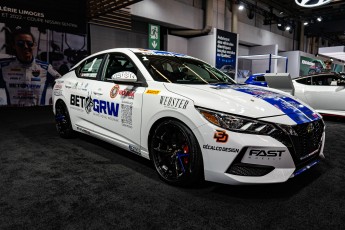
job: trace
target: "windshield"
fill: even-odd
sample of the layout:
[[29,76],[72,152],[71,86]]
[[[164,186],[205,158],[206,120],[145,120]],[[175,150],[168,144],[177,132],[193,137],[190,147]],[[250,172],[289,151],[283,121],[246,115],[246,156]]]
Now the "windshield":
[[136,53],[138,57],[150,73],[152,77],[155,81],[174,83],[183,84],[206,84],[219,83],[236,84],[230,77],[222,72],[206,63],[199,60],[188,57],[179,56],[159,55],[146,54]]

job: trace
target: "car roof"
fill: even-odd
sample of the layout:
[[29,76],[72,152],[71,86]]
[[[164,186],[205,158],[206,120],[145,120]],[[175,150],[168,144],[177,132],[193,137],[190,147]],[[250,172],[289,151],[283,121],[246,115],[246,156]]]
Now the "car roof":
[[145,54],[149,55],[166,56],[180,57],[193,59],[198,60],[202,62],[205,62],[200,59],[184,54],[173,52],[158,50],[153,50],[141,48],[111,48],[113,49],[108,49],[96,52],[86,57],[80,61],[71,68],[71,70],[78,66],[86,59],[90,57],[95,56],[106,53],[119,52],[128,53],[126,54],[130,53],[128,52]]
[[321,76],[334,75],[338,75],[338,73],[334,72],[328,72],[330,73],[325,73],[313,74],[302,76],[295,78],[292,80],[296,80],[309,77],[317,76]]

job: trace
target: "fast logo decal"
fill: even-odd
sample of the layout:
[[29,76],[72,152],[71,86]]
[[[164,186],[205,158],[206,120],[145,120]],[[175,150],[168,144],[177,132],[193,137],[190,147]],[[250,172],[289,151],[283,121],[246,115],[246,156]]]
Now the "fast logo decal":
[[119,104],[117,103],[105,101],[104,100],[92,99],[91,96],[85,97],[77,95],[71,95],[70,102],[70,104],[78,107],[85,108],[86,112],[90,113],[92,109],[96,113],[109,115],[114,117],[118,117],[119,108]]
[[246,153],[248,158],[248,159],[257,160],[282,160],[283,157],[286,152],[286,150],[280,149],[270,149],[252,148]]
[[249,156],[262,157],[281,157],[282,155],[285,151],[286,150],[266,150],[268,151],[257,149],[251,149],[249,153]]
[[233,85],[229,87],[234,90],[252,95],[255,97],[263,100],[274,106],[282,111],[293,120],[298,124],[301,124],[321,119],[318,114],[315,113],[311,110],[297,101],[289,97],[284,96],[284,95],[259,88],[236,85]]
[[166,107],[177,109],[178,108],[182,109],[186,109],[187,106],[189,102],[188,100],[177,98],[162,96],[161,96],[160,100],[160,104],[165,106]]
[[226,131],[222,130],[216,130],[215,134],[214,132],[214,137],[212,138],[216,139],[216,142],[222,143],[226,143],[228,140],[228,133],[227,135]]

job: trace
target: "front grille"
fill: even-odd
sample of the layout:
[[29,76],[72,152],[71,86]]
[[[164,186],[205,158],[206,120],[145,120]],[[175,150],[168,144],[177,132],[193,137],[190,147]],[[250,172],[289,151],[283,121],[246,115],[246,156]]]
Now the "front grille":
[[277,130],[271,134],[271,136],[286,145],[291,153],[296,165],[297,165],[308,159],[313,155],[317,155],[320,150],[321,145],[322,141],[322,137],[324,129],[324,124],[320,118],[319,120],[290,127],[296,132],[293,134],[288,134],[282,130]]
[[324,126],[322,120],[318,120],[318,121],[303,124],[293,127],[296,132],[299,136],[290,136],[291,139],[295,150],[296,157],[301,160],[302,160],[307,157],[312,153],[320,149]]
[[[300,169],[311,163],[319,158],[319,154],[322,142],[322,137],[324,130],[324,123],[320,118],[319,120],[308,123],[292,126],[281,126],[276,128],[270,135],[272,137],[284,144],[289,150],[294,161],[296,166],[296,170]],[[275,168],[272,166],[259,165],[244,163],[240,162],[248,148],[244,147],[233,162],[226,171],[226,173],[243,176],[263,176],[271,172]]]

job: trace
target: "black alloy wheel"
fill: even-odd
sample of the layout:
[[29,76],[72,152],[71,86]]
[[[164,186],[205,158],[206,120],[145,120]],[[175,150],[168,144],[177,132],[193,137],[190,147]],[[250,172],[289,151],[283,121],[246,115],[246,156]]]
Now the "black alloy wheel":
[[60,101],[58,101],[55,106],[55,115],[56,127],[57,131],[61,137],[66,138],[70,138],[74,137],[75,132],[74,131],[72,127],[72,126],[68,110],[64,102]]
[[203,163],[202,156],[199,145],[193,133],[187,126],[180,122],[175,120],[168,120],[161,123],[154,129],[150,145],[150,154],[157,172],[162,180],[170,184],[185,186],[190,186],[198,184],[204,181]]

